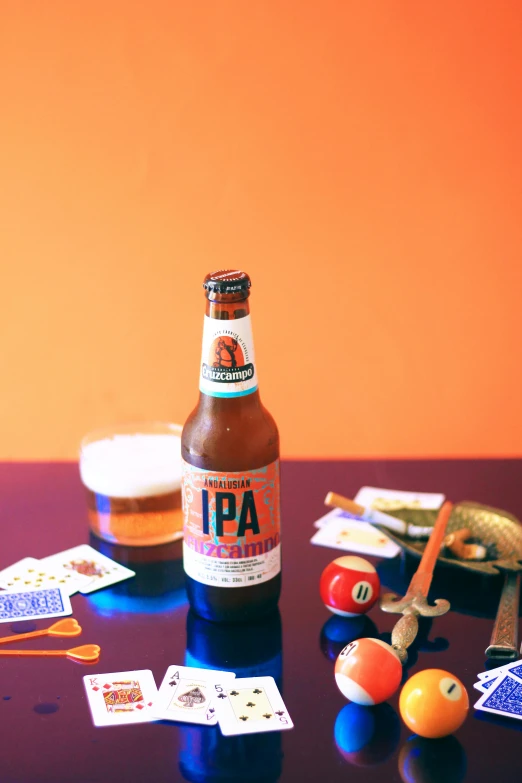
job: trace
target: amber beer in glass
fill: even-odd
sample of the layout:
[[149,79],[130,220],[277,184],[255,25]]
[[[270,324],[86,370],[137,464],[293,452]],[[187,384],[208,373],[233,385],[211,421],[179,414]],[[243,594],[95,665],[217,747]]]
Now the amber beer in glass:
[[184,563],[189,601],[195,613],[214,622],[236,622],[251,621],[275,609],[280,595],[281,573],[279,463],[279,438],[276,423],[260,401],[249,308],[250,277],[241,271],[221,271],[207,275],[204,282],[206,298],[198,405],[188,418],[182,433],[182,452],[183,466],[182,495],[184,530]]
[[84,438],[80,452],[80,474],[86,490],[90,527],[95,535],[111,543],[129,546],[151,546],[167,543],[182,537],[181,485],[181,450],[180,445],[181,429],[180,425],[158,422],[150,422],[109,428],[91,433]]

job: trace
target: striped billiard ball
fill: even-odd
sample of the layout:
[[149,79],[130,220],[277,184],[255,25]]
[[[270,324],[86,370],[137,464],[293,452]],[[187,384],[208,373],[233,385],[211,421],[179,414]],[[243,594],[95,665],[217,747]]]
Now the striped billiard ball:
[[339,689],[347,699],[360,705],[367,706],[382,703],[392,696],[398,690],[402,677],[402,666],[398,656],[390,645],[378,639],[372,638],[362,638],[348,644],[340,653],[335,664],[335,680]]

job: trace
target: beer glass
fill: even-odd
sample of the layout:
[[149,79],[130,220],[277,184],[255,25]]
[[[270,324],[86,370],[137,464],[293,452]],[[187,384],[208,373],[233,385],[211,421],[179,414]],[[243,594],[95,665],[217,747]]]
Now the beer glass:
[[97,430],[87,435],[82,441],[80,451],[80,475],[86,490],[90,528],[95,535],[109,542],[130,546],[147,546],[163,544],[182,537],[181,480],[181,425],[158,422],[140,423]]

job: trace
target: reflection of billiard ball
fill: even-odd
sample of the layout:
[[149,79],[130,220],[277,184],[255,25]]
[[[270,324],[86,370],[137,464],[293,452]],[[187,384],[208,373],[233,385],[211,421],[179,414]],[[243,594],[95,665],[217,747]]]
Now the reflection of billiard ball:
[[365,705],[373,705],[383,702],[393,695],[400,685],[402,674],[402,667],[399,659],[392,647],[379,639],[369,638],[363,638],[352,642],[343,649],[338,658],[335,665],[335,677],[337,685],[345,697],[358,704]]
[[343,616],[353,616],[364,614],[374,605],[378,598],[380,589],[380,580],[373,565],[364,559],[356,556],[344,556],[336,559],[325,568],[320,579],[320,593],[322,601],[330,611]]
[[342,708],[337,717],[334,728],[334,736],[336,745],[343,758],[350,763],[359,766],[367,766],[376,765],[387,760],[396,749],[400,736],[400,722],[397,714],[390,704],[382,704],[371,707],[366,707],[353,703],[349,703]]
[[438,738],[447,736],[457,730],[462,724],[466,718],[469,706],[468,695],[462,683],[455,677],[446,671],[438,669],[428,669],[416,673],[405,684],[400,695],[399,706],[401,715],[403,720],[410,730],[423,737],[430,738]]
[[329,660],[335,662],[339,654],[348,643],[358,638],[378,635],[377,627],[367,615],[361,615],[354,617],[344,617],[336,615],[331,615],[321,629],[320,642],[320,646],[323,653]]
[[465,780],[467,764],[465,751],[457,739],[453,736],[437,739],[427,739],[414,735],[408,739],[400,751],[399,758],[399,772],[404,783],[461,783]]

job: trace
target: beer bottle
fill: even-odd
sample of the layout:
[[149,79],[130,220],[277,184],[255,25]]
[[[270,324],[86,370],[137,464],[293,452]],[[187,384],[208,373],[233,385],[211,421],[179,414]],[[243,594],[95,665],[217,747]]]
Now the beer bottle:
[[250,277],[243,272],[226,270],[208,274],[203,283],[207,300],[204,321],[199,403],[186,421],[182,435],[183,478],[182,493],[184,528],[183,558],[189,602],[194,612],[205,619],[217,622],[244,622],[252,620],[275,609],[279,598],[281,576],[279,486],[279,438],[276,423],[260,401],[249,308]]

